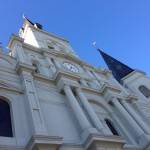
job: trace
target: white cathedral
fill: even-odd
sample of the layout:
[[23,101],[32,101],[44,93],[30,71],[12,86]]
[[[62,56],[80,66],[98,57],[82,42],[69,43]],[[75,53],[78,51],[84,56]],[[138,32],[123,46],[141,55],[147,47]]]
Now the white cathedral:
[[150,150],[150,80],[143,71],[134,70],[98,49],[107,64],[109,69],[101,67],[97,69],[90,64],[80,59],[71,47],[69,43],[66,39],[57,36],[44,31],[39,23],[33,23],[28,19],[24,17],[24,22],[22,27],[19,31],[19,35],[12,34],[7,46],[10,51],[9,55],[0,48],[0,150]]

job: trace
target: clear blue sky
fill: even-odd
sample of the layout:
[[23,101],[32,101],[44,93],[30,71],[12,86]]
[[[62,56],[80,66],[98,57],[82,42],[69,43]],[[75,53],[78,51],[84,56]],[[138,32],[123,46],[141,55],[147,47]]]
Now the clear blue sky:
[[102,66],[107,67],[99,53],[94,49],[92,45],[93,41],[96,41],[100,49],[134,69],[138,69],[144,71],[150,76],[150,61],[149,63],[150,55],[150,0],[3,0],[0,4],[0,43],[1,41],[4,48],[5,48],[8,42],[9,38],[12,33],[18,34],[18,30],[22,25],[23,21],[22,16],[22,12],[33,22],[37,22],[41,23],[46,31],[57,35],[65,38],[69,40],[73,48],[79,56],[82,59],[94,65],[95,67]]

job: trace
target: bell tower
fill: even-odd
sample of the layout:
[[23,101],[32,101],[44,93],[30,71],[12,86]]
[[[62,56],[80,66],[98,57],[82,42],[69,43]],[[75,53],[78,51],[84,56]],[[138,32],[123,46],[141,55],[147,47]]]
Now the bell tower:
[[78,57],[74,50],[71,47],[68,40],[65,39],[49,33],[44,31],[42,25],[38,23],[34,23],[28,19],[24,16],[23,19],[24,21],[23,26],[19,31],[19,37],[23,38],[25,43],[29,44],[35,47],[45,49],[55,50],[59,52],[60,51],[69,53],[71,55]]
[[125,87],[132,91],[132,92],[136,94],[140,97],[138,101],[147,104],[145,103],[149,103],[150,99],[150,81],[148,77],[147,78],[146,73],[142,72],[143,71],[133,69],[119,61],[112,57],[100,50],[99,51],[101,54],[108,67],[112,72],[113,75],[115,79]]

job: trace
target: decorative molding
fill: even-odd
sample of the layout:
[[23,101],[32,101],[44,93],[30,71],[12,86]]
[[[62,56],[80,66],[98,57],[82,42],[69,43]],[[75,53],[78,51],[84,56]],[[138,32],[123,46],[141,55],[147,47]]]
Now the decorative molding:
[[3,89],[15,92],[22,93],[22,87],[18,87],[11,84],[9,83],[11,82],[7,82],[5,81],[0,79],[0,89]]

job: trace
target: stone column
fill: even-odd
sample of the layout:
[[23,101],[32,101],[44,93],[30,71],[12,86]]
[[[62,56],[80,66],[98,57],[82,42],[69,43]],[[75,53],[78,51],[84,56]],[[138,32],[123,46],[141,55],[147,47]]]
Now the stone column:
[[95,112],[91,106],[83,93],[80,88],[76,88],[76,92],[78,96],[79,97],[81,102],[90,118],[94,125],[97,129],[99,131],[103,133],[104,133],[104,126],[103,126]]
[[63,88],[66,95],[70,104],[77,119],[83,131],[87,128],[91,127],[91,126],[85,115],[82,110],[75,97],[73,94],[69,85],[65,85],[64,88]]
[[144,123],[142,119],[140,119],[140,117],[132,110],[134,109],[130,109],[132,108],[127,104],[127,102],[123,100],[121,101],[120,102],[128,112],[139,125],[145,132],[145,133],[150,134],[150,128]]
[[135,133],[135,135],[136,133],[139,138],[140,136],[146,134],[144,132],[133,119],[123,107],[119,102],[117,99],[118,98],[114,98],[111,100],[114,105],[120,113],[120,115],[121,113],[124,118],[134,131]]

